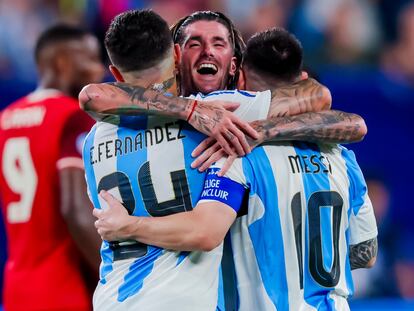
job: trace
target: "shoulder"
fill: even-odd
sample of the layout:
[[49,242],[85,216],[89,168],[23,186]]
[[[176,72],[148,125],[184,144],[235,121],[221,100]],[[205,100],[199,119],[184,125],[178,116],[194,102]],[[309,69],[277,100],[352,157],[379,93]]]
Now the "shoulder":
[[220,90],[212,92],[208,94],[205,94],[199,93],[195,95],[191,95],[190,98],[194,99],[203,100],[216,100],[220,99],[223,100],[227,100],[233,98],[254,98],[261,92],[253,92],[249,91],[239,90],[235,89],[237,90]]

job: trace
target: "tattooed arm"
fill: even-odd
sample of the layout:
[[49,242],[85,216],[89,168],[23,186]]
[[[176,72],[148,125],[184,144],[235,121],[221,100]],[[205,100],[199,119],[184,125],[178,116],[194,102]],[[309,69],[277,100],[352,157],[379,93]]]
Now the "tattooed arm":
[[79,95],[79,99],[80,107],[95,119],[110,122],[114,115],[123,115],[154,114],[177,118],[188,121],[195,129],[211,137],[214,137],[228,154],[232,154],[244,155],[251,151],[246,137],[258,138],[257,132],[247,123],[241,120],[229,111],[235,110],[240,104],[222,101],[200,102],[194,100],[166,95],[164,92],[151,88],[146,88],[129,84],[115,82],[117,83],[91,84],[83,88]]
[[378,247],[377,238],[373,238],[375,239],[368,240],[355,245],[350,245],[349,257],[350,259],[351,270],[362,268],[370,268],[374,266],[377,257]]
[[[318,112],[308,112],[293,116],[275,117],[269,119],[254,121],[250,123],[259,135],[259,139],[255,140],[248,138],[249,145],[253,148],[262,143],[267,142],[287,141],[296,140],[315,142],[334,143],[343,143],[361,141],[367,131],[365,122],[359,115],[355,114],[332,110]],[[197,158],[191,166],[202,171],[206,170],[211,164],[223,157],[228,155],[213,138],[210,137],[201,142],[192,153],[192,156]],[[222,168],[219,175],[223,175],[229,168],[236,157],[232,154],[228,159]]]
[[151,113],[170,116],[182,119],[187,119],[191,111],[194,101],[182,98],[174,97],[168,97],[161,92],[150,88],[146,88],[138,86],[134,86],[124,83],[114,82],[116,83],[89,84],[83,88],[79,95],[79,99],[80,107],[89,114],[96,120],[101,120],[108,115],[126,115],[149,114]]
[[[314,79],[309,78],[294,84],[278,88],[272,91],[272,99],[268,115],[268,118],[299,115],[300,114],[310,112],[318,112],[330,109],[332,98],[329,90]],[[360,141],[367,133],[366,127],[363,119],[357,115],[352,115],[345,112],[338,111],[334,111],[332,115],[336,120],[335,128],[331,130],[328,127],[325,132],[329,135],[324,137],[322,131],[320,136],[304,140],[336,142],[343,143],[347,143]],[[309,120],[311,127],[313,120]],[[331,126],[331,123],[327,123],[327,127]]]
[[251,142],[251,145],[257,145],[263,142],[270,141],[277,141],[298,140],[331,143],[341,143],[353,141],[358,141],[362,140],[367,130],[364,120],[359,116],[355,114],[332,110],[317,112],[309,112],[294,116],[276,117],[265,120],[254,121],[250,124],[259,132],[260,138],[257,142]]
[[272,90],[272,98],[268,116],[269,118],[285,116],[292,116],[307,112],[315,112],[330,109],[332,100],[330,90],[312,78],[307,78],[309,79],[302,80],[296,83],[281,87]]

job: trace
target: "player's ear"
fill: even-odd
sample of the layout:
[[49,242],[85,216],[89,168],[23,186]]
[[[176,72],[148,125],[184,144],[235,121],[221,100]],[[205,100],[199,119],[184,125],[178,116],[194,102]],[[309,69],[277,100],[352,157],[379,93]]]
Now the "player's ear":
[[236,57],[232,57],[230,65],[229,74],[230,76],[234,76],[236,72],[237,68],[236,62],[237,64],[237,59]]
[[125,81],[120,71],[115,66],[111,65],[110,64],[109,69],[110,71],[118,83],[119,82],[125,82]]
[[306,71],[302,71],[300,77],[299,81],[300,80],[305,80],[309,78],[309,76],[307,72]]
[[179,45],[180,44],[174,44],[174,53],[175,69],[178,70],[179,68],[179,66],[181,62],[181,49]]
[[242,90],[246,90],[246,80],[245,73],[243,67],[241,67],[239,71],[239,76],[237,84],[237,89]]

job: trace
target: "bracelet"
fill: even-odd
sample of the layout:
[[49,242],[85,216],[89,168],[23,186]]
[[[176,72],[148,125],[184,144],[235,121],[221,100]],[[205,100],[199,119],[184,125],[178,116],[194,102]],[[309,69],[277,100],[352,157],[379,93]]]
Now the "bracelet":
[[191,109],[191,111],[186,121],[188,122],[191,118],[198,103],[198,101],[196,100],[194,100],[193,105]]

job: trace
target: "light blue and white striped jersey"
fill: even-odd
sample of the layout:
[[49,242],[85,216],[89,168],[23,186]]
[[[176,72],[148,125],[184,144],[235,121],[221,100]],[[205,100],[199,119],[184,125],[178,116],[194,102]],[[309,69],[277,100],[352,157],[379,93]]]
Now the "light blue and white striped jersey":
[[[106,203],[98,196],[100,190],[105,189],[122,201],[130,214],[138,216],[161,216],[191,210],[198,200],[202,189],[205,175],[189,167],[192,161],[191,152],[205,137],[183,122],[168,118],[152,116],[122,117],[112,117],[111,123],[99,122],[92,128],[85,141],[83,153],[89,197],[96,208],[103,208]],[[95,310],[209,310],[223,309],[223,303],[218,297],[219,268],[222,254],[221,246],[210,252],[182,252],[172,251],[132,241],[109,243],[104,241],[101,250],[100,280],[94,294],[93,304]],[[242,106],[235,112],[239,117],[249,121],[266,118],[270,103],[270,92],[254,93],[239,91],[225,91],[203,96],[207,99],[217,99],[240,102]]]
[[[337,145],[321,145],[299,142],[268,145],[256,148],[250,155],[236,160],[224,178],[217,177],[215,173],[223,163],[222,159],[209,170],[208,178],[217,180],[206,184],[218,185],[215,193],[228,192],[225,197],[239,196],[244,195],[235,187],[225,187],[230,183],[217,181],[228,178],[245,186],[249,194],[247,215],[238,217],[230,229],[235,271],[237,282],[237,308],[244,311],[257,310],[265,311],[272,310],[284,311],[309,310],[350,310],[346,298],[354,293],[349,258],[349,245],[357,244],[373,238],[377,236],[377,228],[372,206],[368,196],[365,181],[352,151]],[[204,197],[204,190],[202,199],[224,201],[211,195],[211,191]]]

